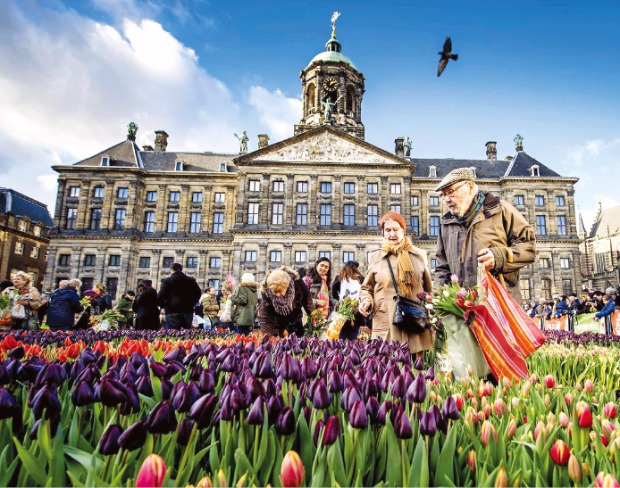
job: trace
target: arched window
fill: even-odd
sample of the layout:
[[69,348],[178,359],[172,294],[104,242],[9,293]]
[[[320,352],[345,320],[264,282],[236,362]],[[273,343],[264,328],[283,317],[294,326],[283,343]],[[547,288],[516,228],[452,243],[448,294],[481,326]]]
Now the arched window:
[[350,116],[355,116],[356,110],[355,103],[354,88],[351,86],[347,88],[346,101],[345,113]]
[[307,111],[308,113],[312,113],[313,109],[315,108],[316,102],[316,94],[315,85],[313,84],[309,84],[307,89],[306,98],[306,103]]

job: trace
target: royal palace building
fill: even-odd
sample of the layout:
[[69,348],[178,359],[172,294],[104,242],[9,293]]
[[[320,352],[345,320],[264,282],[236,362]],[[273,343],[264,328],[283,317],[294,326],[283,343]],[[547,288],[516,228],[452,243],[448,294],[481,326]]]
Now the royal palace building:
[[258,150],[247,153],[245,141],[237,154],[167,151],[168,133],[157,130],[153,146],[138,147],[135,141],[137,126],[130,124],[127,139],[71,166],[54,166],[60,178],[49,252],[47,286],[53,286],[62,278],[79,277],[86,288],[101,280],[113,293],[135,288],[139,279],[150,278],[156,285],[169,274],[172,262],[181,262],[187,274],[195,277],[201,286],[219,286],[229,273],[238,276],[249,270],[261,281],[269,269],[285,264],[296,267],[307,266],[323,255],[330,258],[336,271],[348,260],[357,260],[365,270],[368,252],[380,247],[378,220],[390,208],[404,214],[413,243],[427,251],[432,269],[440,218],[446,209],[439,195],[432,190],[445,175],[456,167],[473,167],[482,190],[495,192],[522,212],[537,232],[537,261],[521,273],[521,289],[525,299],[572,291],[582,286],[573,188],[578,178],[562,176],[524,152],[522,137],[517,135],[515,156],[497,159],[496,143],[487,141],[485,159],[418,159],[411,156],[410,138],[396,137],[394,150],[390,152],[366,142],[362,113],[365,77],[342,51],[334,27],[325,51],[316,55],[300,73],[303,108],[292,137],[269,145],[268,135],[259,135]]

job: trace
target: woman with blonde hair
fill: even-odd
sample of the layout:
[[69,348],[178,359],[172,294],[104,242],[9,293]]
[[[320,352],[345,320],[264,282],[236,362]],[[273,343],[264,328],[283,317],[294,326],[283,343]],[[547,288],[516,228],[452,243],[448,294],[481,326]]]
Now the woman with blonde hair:
[[37,288],[31,285],[32,279],[30,275],[23,271],[16,271],[12,277],[13,285],[5,289],[2,293],[8,296],[11,301],[12,313],[11,327],[14,329],[37,329],[39,325],[36,311],[41,305],[41,296]]
[[315,309],[308,289],[303,280],[299,279],[298,273],[289,267],[283,266],[270,272],[264,281],[260,309],[260,330],[267,335],[283,337],[285,331],[301,336],[304,334],[303,313],[303,308],[308,315]]
[[398,212],[390,211],[383,216],[380,222],[380,226],[383,237],[381,249],[369,254],[369,268],[360,292],[360,312],[367,317],[373,311],[372,328],[372,338],[381,338],[387,341],[397,341],[409,344],[410,353],[421,356],[424,351],[432,348],[431,331],[427,329],[420,333],[410,332],[394,325],[397,295],[419,302],[416,295],[422,292],[430,292],[433,286],[426,263],[426,255],[424,251],[414,246],[405,234],[406,226],[404,218]]

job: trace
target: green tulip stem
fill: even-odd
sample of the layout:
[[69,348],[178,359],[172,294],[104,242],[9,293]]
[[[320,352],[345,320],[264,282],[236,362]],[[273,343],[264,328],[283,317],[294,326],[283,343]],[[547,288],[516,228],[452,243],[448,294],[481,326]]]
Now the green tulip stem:
[[241,411],[240,412],[240,420],[239,424],[240,428],[240,446],[241,450],[245,453],[245,431],[244,418],[244,414],[243,410]]
[[257,462],[258,453],[259,439],[259,425],[255,425],[254,447],[253,452],[253,466],[256,466]]
[[180,480],[186,464],[188,458],[189,452],[193,447],[193,443],[197,430],[198,424],[194,422],[190,435],[188,442],[184,450],[183,454],[179,468],[177,472],[177,480]]
[[353,449],[352,447],[353,458],[351,461],[347,474],[347,483],[352,484],[353,469],[355,465],[356,455],[356,451],[358,442],[359,434],[359,429],[355,428],[353,430]]
[[405,439],[401,439],[401,458],[402,480],[402,486],[406,486],[407,479],[406,472],[405,454],[406,450]]
[[101,476],[101,480],[104,481],[105,481],[107,472],[109,465],[111,456],[109,455],[107,455],[105,460],[104,465],[102,469]]

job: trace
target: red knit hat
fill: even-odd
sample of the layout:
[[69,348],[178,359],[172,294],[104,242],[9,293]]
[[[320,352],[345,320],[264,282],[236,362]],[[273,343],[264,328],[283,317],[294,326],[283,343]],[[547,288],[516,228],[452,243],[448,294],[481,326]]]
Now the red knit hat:
[[381,230],[383,230],[385,222],[388,220],[393,220],[399,223],[399,225],[404,229],[402,230],[406,231],[406,225],[404,217],[400,214],[394,211],[389,211],[381,218],[380,222],[380,226]]

